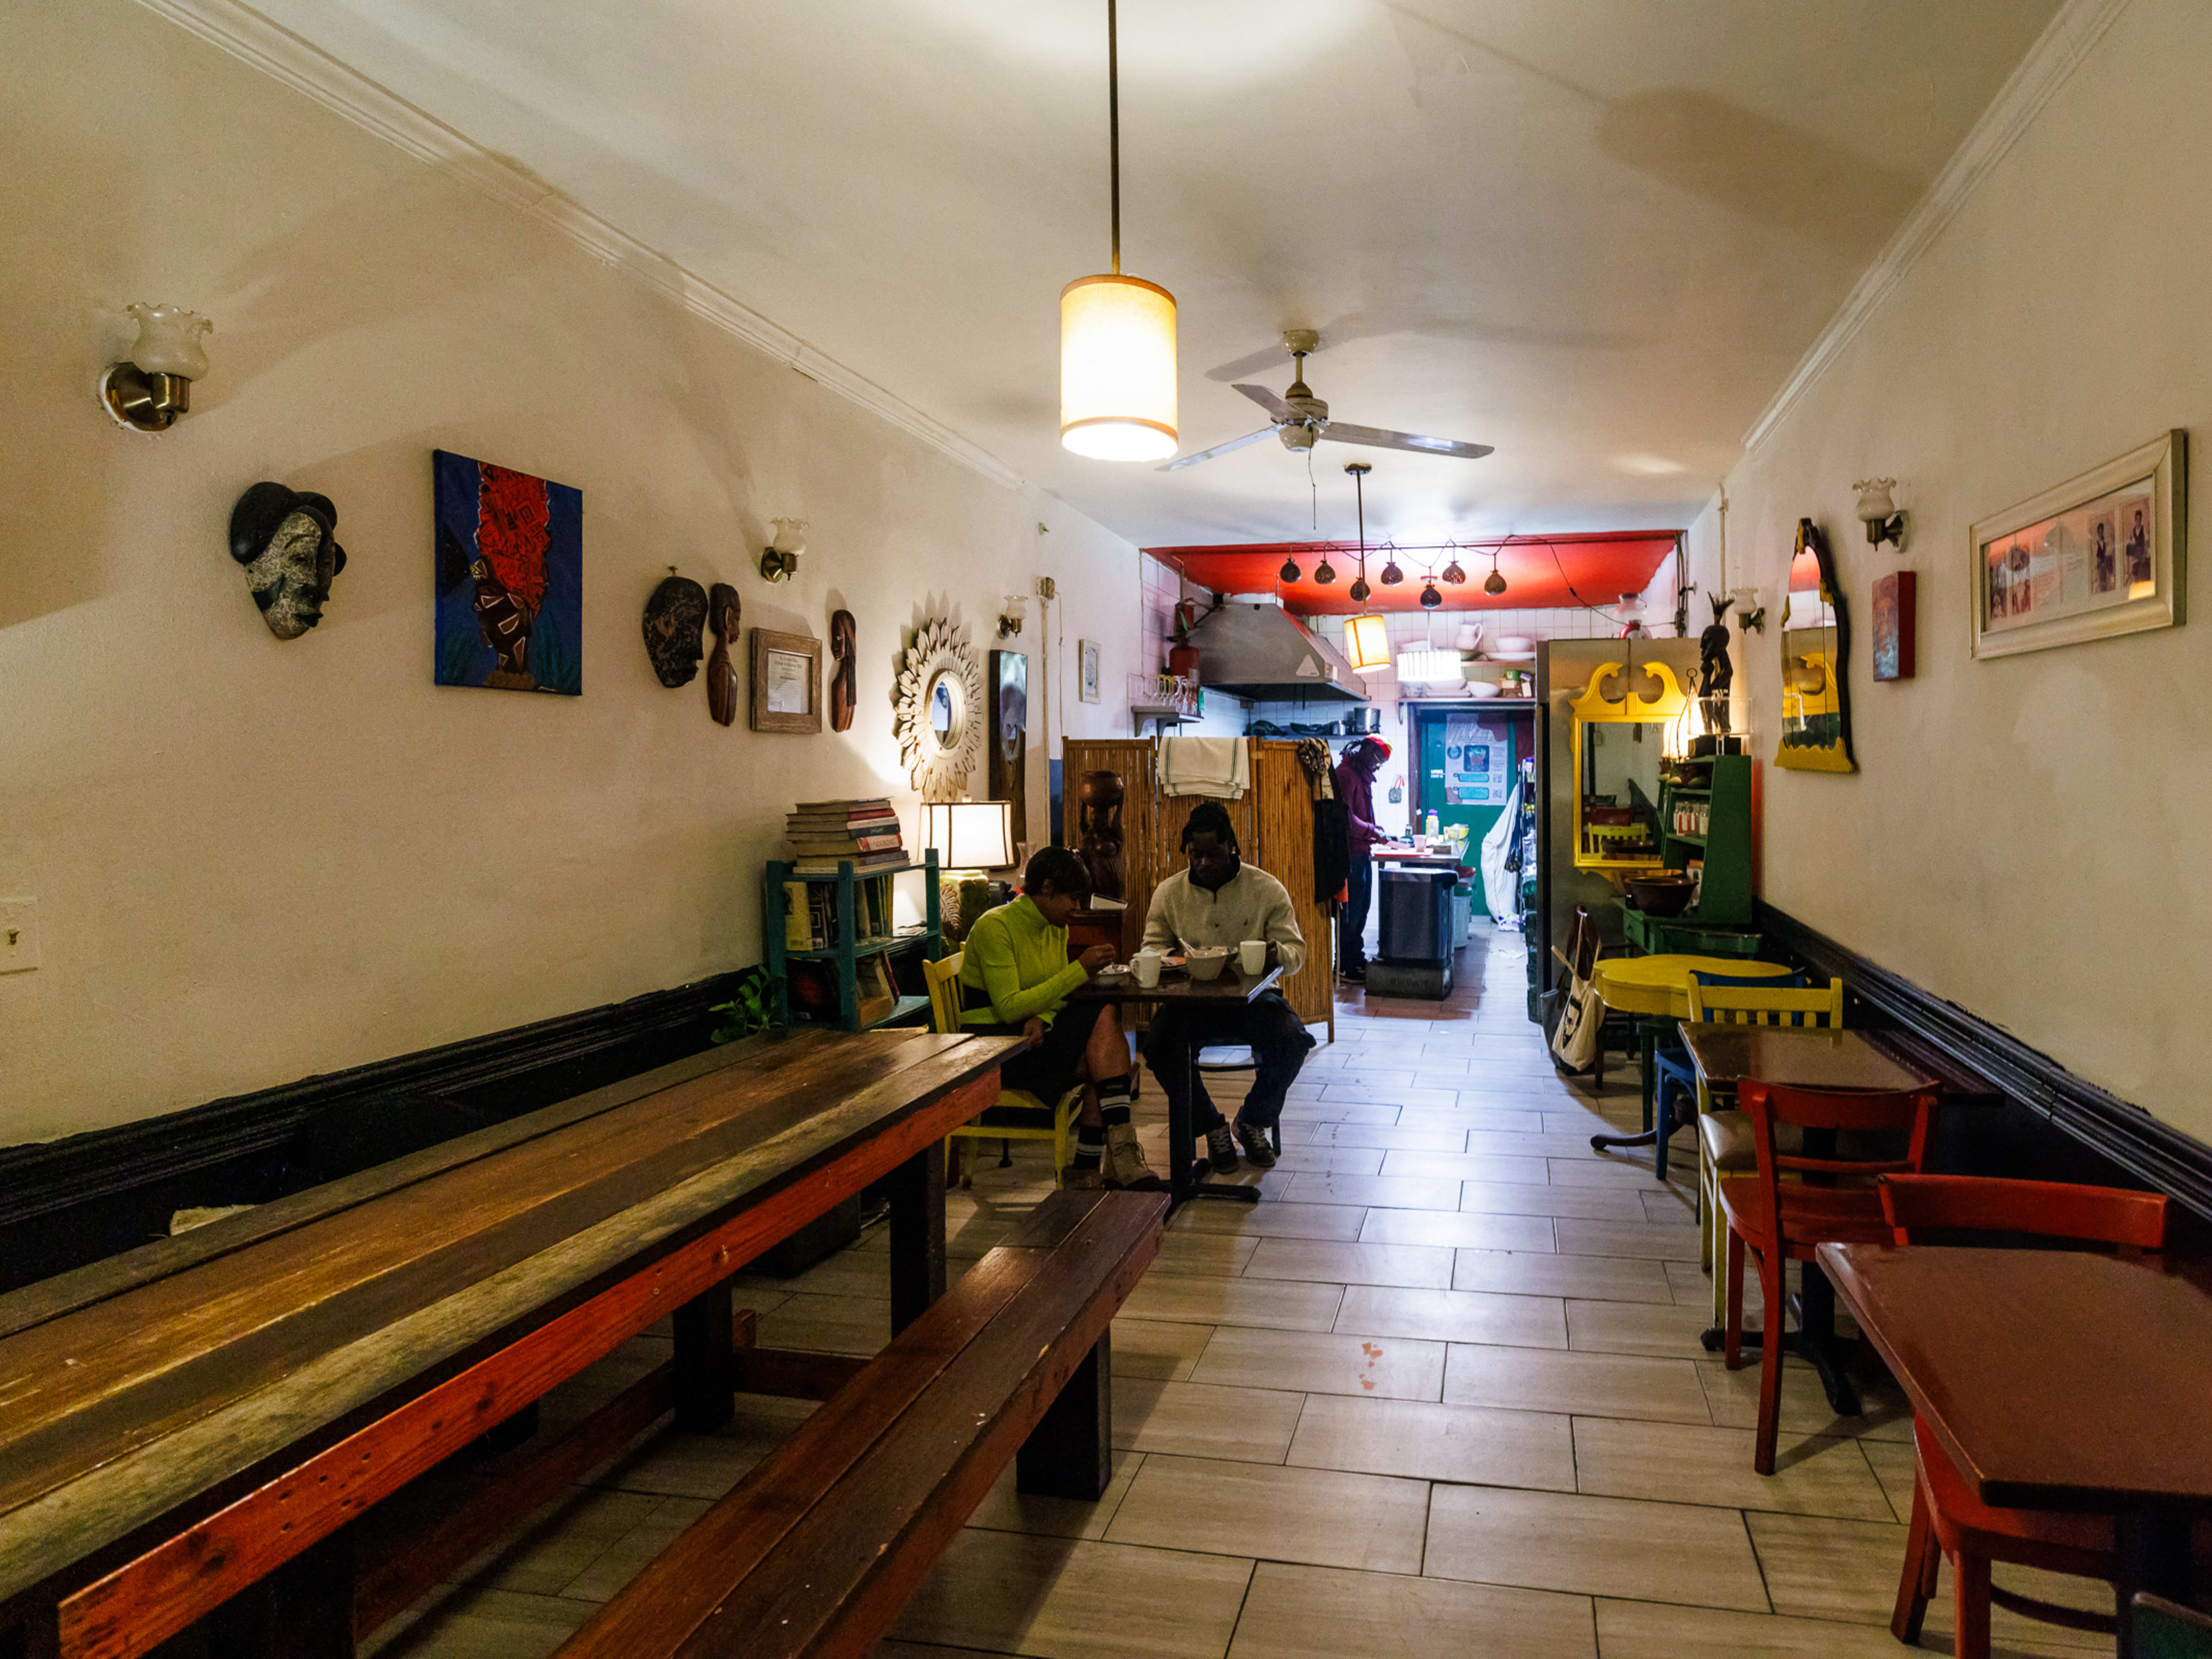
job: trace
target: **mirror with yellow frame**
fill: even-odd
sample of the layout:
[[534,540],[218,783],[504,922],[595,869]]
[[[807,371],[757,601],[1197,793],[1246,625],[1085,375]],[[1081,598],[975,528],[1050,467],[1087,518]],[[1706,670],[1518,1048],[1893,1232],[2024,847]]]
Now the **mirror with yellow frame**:
[[1656,661],[1638,665],[1611,661],[1596,666],[1584,691],[1569,704],[1575,768],[1573,795],[1575,865],[1583,869],[1630,870],[1657,867],[1662,863],[1659,809],[1662,768],[1690,703],[1668,666]]
[[1819,529],[1808,519],[1800,520],[1779,627],[1782,658],[1782,723],[1776,764],[1786,769],[1854,772],[1846,668],[1849,658],[1848,623],[1832,559]]

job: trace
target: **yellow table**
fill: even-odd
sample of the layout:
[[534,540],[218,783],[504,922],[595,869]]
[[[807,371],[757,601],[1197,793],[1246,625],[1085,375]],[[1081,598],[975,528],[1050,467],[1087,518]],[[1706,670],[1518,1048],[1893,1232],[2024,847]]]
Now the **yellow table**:
[[1670,1113],[1655,1126],[1653,1089],[1655,1047],[1658,1034],[1689,1015],[1688,993],[1693,972],[1745,978],[1787,977],[1793,970],[1787,967],[1756,960],[1688,954],[1661,954],[1601,959],[1594,965],[1591,982],[1607,1009],[1638,1016],[1644,1133],[1631,1136],[1592,1136],[1592,1148],[1647,1145],[1661,1147],[1658,1167],[1663,1178],[1665,1163],[1663,1139],[1674,1128]]

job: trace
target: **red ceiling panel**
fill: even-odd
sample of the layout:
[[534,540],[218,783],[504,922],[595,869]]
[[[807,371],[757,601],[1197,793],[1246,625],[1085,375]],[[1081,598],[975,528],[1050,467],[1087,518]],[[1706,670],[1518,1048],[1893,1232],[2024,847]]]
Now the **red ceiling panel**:
[[[1449,547],[1394,550],[1405,581],[1386,587],[1380,578],[1393,550],[1370,544],[1366,561],[1374,611],[1417,611],[1424,575],[1439,572],[1455,557],[1468,578],[1463,585],[1438,583],[1445,610],[1537,608],[1613,604],[1624,592],[1642,592],[1678,541],[1674,531],[1514,537]],[[1359,566],[1357,544],[1317,542],[1149,548],[1145,550],[1199,586],[1217,592],[1278,593],[1286,609],[1298,615],[1352,614],[1360,609],[1347,595]],[[1483,592],[1493,550],[1508,591],[1494,597]],[[1331,584],[1317,584],[1313,574],[1325,552],[1335,574]],[[1286,556],[1295,559],[1301,574],[1296,582],[1282,581],[1279,572]]]

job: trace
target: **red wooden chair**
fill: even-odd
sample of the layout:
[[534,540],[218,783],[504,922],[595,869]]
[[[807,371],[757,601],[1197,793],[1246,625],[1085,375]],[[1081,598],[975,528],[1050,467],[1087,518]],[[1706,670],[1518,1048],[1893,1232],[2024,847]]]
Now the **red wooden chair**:
[[[1810,1261],[1823,1242],[1889,1243],[1892,1237],[1873,1178],[1886,1173],[1921,1170],[1940,1085],[1905,1092],[1804,1090],[1747,1080],[1738,1085],[1738,1103],[1752,1121],[1756,1171],[1720,1178],[1716,1186],[1727,1230],[1724,1358],[1729,1370],[1741,1368],[1744,1253],[1756,1255],[1766,1316],[1762,1348],[1760,1401],[1754,1447],[1754,1468],[1761,1475],[1773,1473],[1779,1413],[1786,1261]],[[1832,1133],[1840,1130],[1908,1133],[1904,1158],[1847,1161],[1832,1156]],[[1803,1155],[1779,1152],[1776,1147],[1776,1124],[1791,1124],[1809,1133]]]
[[[2113,1617],[2058,1606],[1992,1585],[1990,1564],[2002,1561],[2110,1582],[2115,1573],[2114,1528],[2111,1517],[1995,1508],[1978,1499],[1924,1423],[1915,1419],[1917,1467],[1913,1510],[1892,1628],[1900,1643],[1916,1644],[1945,1556],[1953,1561],[1956,1617],[1955,1659],[1988,1659],[1991,1603],[2039,1620],[2108,1634],[2116,1629]],[[2161,1194],[2060,1183],[1961,1176],[1886,1176],[1877,1184],[1883,1211],[1898,1245],[1925,1241],[1928,1231],[1998,1231],[2106,1244],[2128,1255],[2162,1248],[2167,1224],[2167,1200]]]

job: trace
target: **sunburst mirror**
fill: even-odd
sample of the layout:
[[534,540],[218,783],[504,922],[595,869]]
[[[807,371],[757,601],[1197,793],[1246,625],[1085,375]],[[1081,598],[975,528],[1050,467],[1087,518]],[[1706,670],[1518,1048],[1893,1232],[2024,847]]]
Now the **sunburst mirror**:
[[968,794],[970,775],[981,750],[981,677],[978,660],[962,628],[941,617],[921,624],[905,653],[899,678],[896,724],[903,763],[908,768],[912,783],[925,802],[957,801]]

